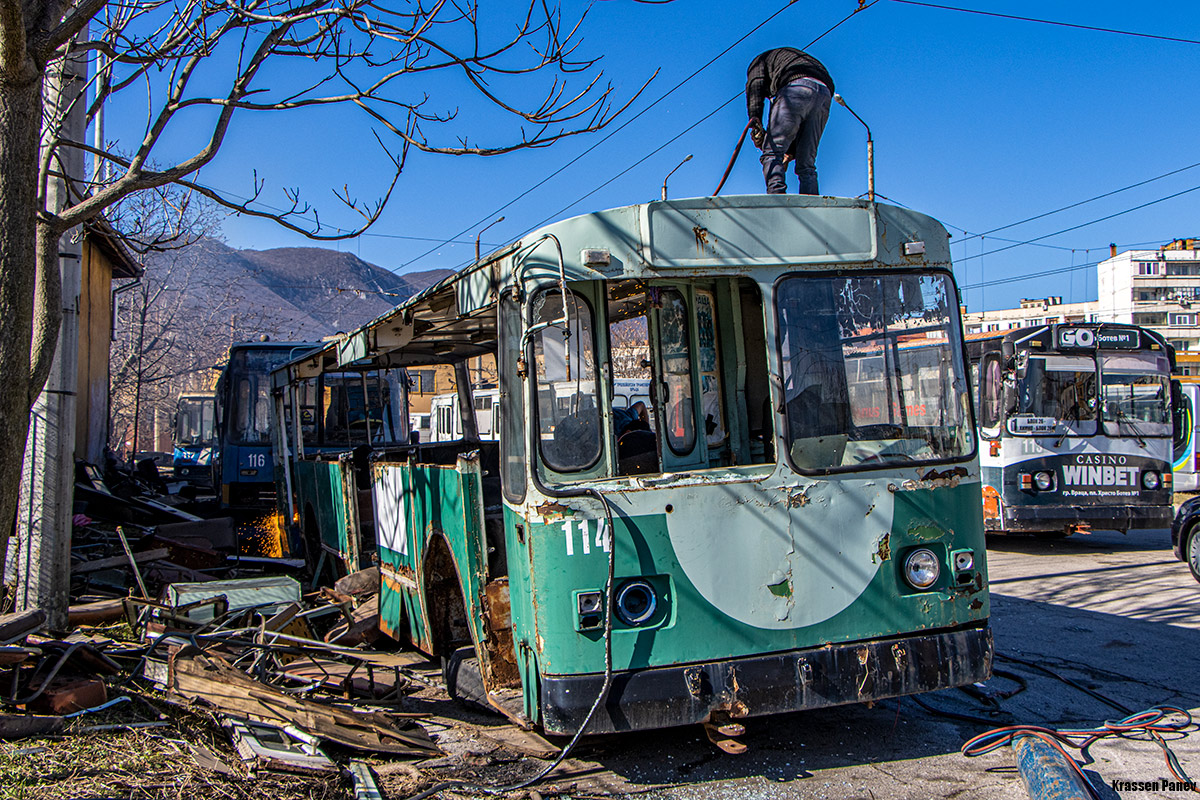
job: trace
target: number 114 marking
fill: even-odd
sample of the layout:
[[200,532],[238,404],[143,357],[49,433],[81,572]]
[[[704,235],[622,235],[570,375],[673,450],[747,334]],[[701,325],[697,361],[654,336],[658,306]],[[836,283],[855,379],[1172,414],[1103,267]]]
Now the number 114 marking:
[[[611,545],[611,538],[606,520],[601,519],[593,520],[578,520],[579,541],[581,550],[584,555],[590,554],[593,547],[598,551],[609,552]],[[567,556],[575,556],[576,549],[575,520],[566,520],[563,524]],[[590,522],[595,522],[594,535],[590,529]]]

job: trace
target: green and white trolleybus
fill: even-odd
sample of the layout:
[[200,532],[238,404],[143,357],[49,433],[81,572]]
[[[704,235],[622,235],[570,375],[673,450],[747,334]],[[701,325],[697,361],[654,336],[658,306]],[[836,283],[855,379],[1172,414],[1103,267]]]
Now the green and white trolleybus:
[[[450,689],[551,733],[625,731],[703,722],[716,712],[743,717],[872,700],[969,684],[989,676],[992,655],[978,457],[958,305],[945,229],[932,218],[908,210],[854,199],[798,196],[748,196],[656,202],[593,213],[548,225],[441,282],[326,348],[342,371],[456,364],[463,435],[458,441],[378,447],[369,454],[383,630],[447,661]],[[651,379],[646,413],[640,417],[614,405],[614,332],[619,329],[623,348],[642,347]],[[499,378],[499,440],[478,436],[466,363],[485,353],[496,356]],[[276,375],[280,419],[294,396],[285,368]]]

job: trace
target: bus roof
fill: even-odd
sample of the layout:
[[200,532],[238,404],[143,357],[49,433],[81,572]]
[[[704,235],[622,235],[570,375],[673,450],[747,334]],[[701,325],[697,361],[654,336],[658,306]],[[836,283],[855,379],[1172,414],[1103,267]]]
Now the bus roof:
[[759,270],[808,265],[846,268],[951,267],[946,228],[929,216],[898,207],[851,198],[798,195],[747,195],[650,202],[590,213],[549,224],[496,251],[417,294],[371,322],[281,367],[280,372],[299,378],[335,368],[346,369],[421,365],[473,357],[495,351],[495,314],[490,312],[499,294],[519,281],[524,287],[557,281],[561,270],[567,280],[663,279],[685,277],[750,275]]
[[[1124,350],[1139,349],[1162,350],[1167,353],[1174,369],[1174,349],[1159,332],[1131,324],[1110,322],[1069,322],[1027,326],[1001,331],[990,331],[965,334],[964,339],[972,358],[978,357],[981,353],[1000,348],[1004,345],[1041,350],[1055,350],[1063,332],[1086,329],[1097,333],[1112,334],[1109,347],[1102,342],[1091,344],[1063,345],[1069,350]],[[1123,332],[1131,335],[1121,338]]]

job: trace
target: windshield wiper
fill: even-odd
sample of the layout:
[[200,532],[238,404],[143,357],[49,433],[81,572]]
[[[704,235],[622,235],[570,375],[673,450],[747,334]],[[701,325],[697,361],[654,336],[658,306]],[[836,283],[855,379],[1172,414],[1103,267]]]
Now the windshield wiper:
[[1139,444],[1143,448],[1147,447],[1141,431],[1133,421],[1119,406],[1116,410],[1117,415],[1118,425],[1123,423],[1128,424]]
[[[1064,425],[1064,431],[1054,443],[1054,447],[1060,447],[1065,439],[1073,432],[1066,419],[1060,420]],[[1081,422],[1081,417],[1079,405],[1075,404],[1072,408],[1067,417],[1073,416],[1075,423]]]

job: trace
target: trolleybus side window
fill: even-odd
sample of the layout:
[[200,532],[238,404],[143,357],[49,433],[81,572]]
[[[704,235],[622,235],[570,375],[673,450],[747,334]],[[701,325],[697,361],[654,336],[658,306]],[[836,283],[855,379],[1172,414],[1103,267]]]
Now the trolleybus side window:
[[706,290],[697,290],[695,294],[697,330],[699,348],[698,359],[702,410],[706,441],[711,455],[715,450],[725,443],[728,436],[725,423],[725,414],[722,392],[719,350],[717,339],[716,304],[714,294]]
[[500,422],[500,437],[502,483],[504,495],[512,502],[522,502],[526,493],[526,443],[524,427],[525,419],[523,385],[518,373],[518,363],[521,357],[521,328],[520,307],[507,291],[501,295],[498,311],[499,342]]
[[977,407],[980,415],[980,426],[990,435],[998,435],[1003,413],[1003,385],[1000,361],[996,355],[990,354],[983,359],[979,375],[977,379],[978,393]]
[[1167,356],[1156,354],[1102,354],[1101,359],[1103,417],[1106,431],[1111,436],[1157,437],[1172,435],[1172,422],[1168,400],[1170,396]]
[[788,450],[794,465],[801,470],[830,470],[969,457],[974,448],[973,424],[968,411],[966,373],[950,300],[954,295],[946,275],[905,275],[842,277],[784,277],[777,292]]
[[[562,324],[548,326],[538,331],[533,337],[537,398],[538,436],[543,460],[552,470],[562,473],[582,471],[594,465],[601,453],[600,417],[590,308],[584,299],[568,294],[569,333]],[[533,304],[532,325],[555,322],[563,318],[562,296],[557,289],[539,294]]]
[[[1091,435],[1096,433],[1096,368],[1094,359],[1090,356],[1029,355],[1023,369],[1018,372],[1018,404],[1015,414],[1038,420],[1043,419],[1052,421],[1057,433],[1069,432],[1076,435]],[[1041,430],[1042,436],[1051,431]]]
[[695,446],[694,406],[691,367],[691,352],[687,305],[682,294],[675,290],[663,290],[661,295],[660,342],[663,369],[663,385],[666,395],[663,399],[664,418],[666,429],[666,440],[672,451],[679,455],[691,454]]

